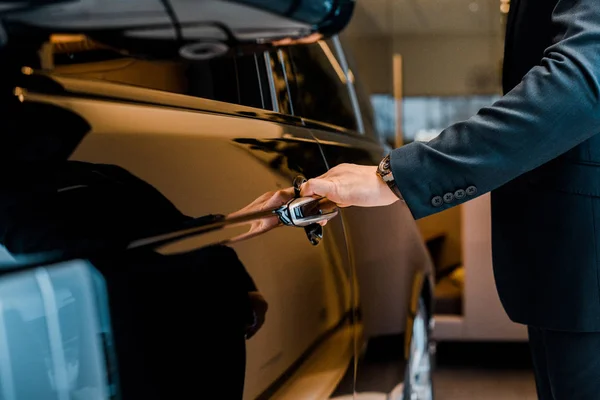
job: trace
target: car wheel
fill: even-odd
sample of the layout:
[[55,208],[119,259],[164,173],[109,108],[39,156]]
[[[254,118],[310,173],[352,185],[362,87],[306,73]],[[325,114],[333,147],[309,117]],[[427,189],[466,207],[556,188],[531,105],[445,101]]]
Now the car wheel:
[[420,299],[414,321],[412,331],[412,338],[410,343],[408,360],[405,372],[404,391],[404,400],[433,400],[432,365],[433,367],[429,338],[429,320],[426,307],[423,299]]

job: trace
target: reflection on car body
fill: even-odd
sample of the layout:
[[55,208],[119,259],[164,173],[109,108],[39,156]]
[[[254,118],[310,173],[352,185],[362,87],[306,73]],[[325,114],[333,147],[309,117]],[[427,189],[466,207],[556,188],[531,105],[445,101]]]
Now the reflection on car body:
[[[192,251],[168,256],[162,255],[149,246],[137,248],[127,254],[122,253],[132,240],[152,233],[180,229],[192,222],[197,225],[208,223],[219,217],[211,216],[193,219],[182,214],[154,188],[117,166],[65,161],[45,166],[43,187],[37,188],[34,182],[27,182],[27,186],[38,195],[38,201],[20,203],[12,209],[11,223],[6,225],[2,244],[15,256],[33,254],[51,250],[54,256],[60,251],[60,258],[69,259],[85,250],[92,266],[103,275],[110,302],[117,305],[111,313],[115,346],[128,351],[119,353],[119,369],[127,386],[135,382],[137,396],[145,392],[139,388],[152,375],[158,373],[156,379],[165,380],[168,374],[160,367],[171,362],[170,351],[185,352],[188,357],[200,358],[214,366],[221,366],[221,372],[204,373],[201,381],[208,385],[224,386],[218,390],[229,398],[241,397],[243,387],[245,350],[240,343],[245,335],[252,336],[264,318],[266,305],[260,304],[262,297],[233,249],[222,245],[209,246]],[[90,371],[78,362],[92,357],[84,353],[94,352],[86,341],[92,335],[81,328],[76,336],[81,343],[70,353],[67,338],[63,338],[64,352],[75,357],[64,361],[76,368],[77,384],[71,383],[70,388],[86,388],[82,372]],[[188,394],[193,387],[182,383],[176,388],[170,385],[151,385],[152,393],[145,393],[144,398],[164,398],[173,393]],[[5,323],[8,334],[20,326],[27,331],[24,322],[17,323],[15,318],[20,318],[19,307],[10,308],[5,305]],[[38,398],[48,397],[52,391],[43,384],[47,370],[43,369],[35,376]],[[199,316],[205,321],[201,330],[193,329],[185,316],[196,312],[199,306],[204,306]],[[139,365],[149,347],[161,341],[169,342],[165,355],[160,348],[153,349],[153,358]],[[31,385],[14,385],[16,398],[34,396],[21,392],[31,389]],[[72,303],[77,307],[83,303],[84,294],[71,288]],[[187,376],[185,365],[171,367],[173,379]],[[17,366],[11,374],[18,376],[33,376]],[[43,360],[29,354],[27,366]],[[211,283],[206,287],[197,291],[198,282]],[[56,379],[51,376],[47,386],[56,386]],[[54,291],[58,293],[60,286],[54,281]],[[206,343],[211,343],[213,351],[205,349]],[[65,323],[76,322],[65,316]],[[191,285],[186,291],[183,281]],[[165,313],[154,314],[163,307]],[[197,379],[189,383],[199,384]],[[168,304],[178,305],[172,309]]]
[[[428,358],[427,344],[431,309],[431,265],[410,213],[399,205],[380,209],[338,209],[325,199],[298,199],[293,184],[298,177],[313,178],[342,162],[376,164],[386,152],[369,121],[368,110],[352,99],[359,95],[337,36],[277,38],[290,47],[245,47],[245,51],[207,60],[181,60],[174,38],[127,37],[122,44],[96,31],[88,32],[73,13],[69,32],[52,29],[50,19],[37,26],[38,12],[2,20],[12,38],[1,51],[0,104],[5,111],[1,151],[3,169],[0,199],[0,242],[13,259],[0,267],[0,351],[0,387],[2,399],[169,399],[173,398],[324,399],[367,389],[364,382],[381,339],[400,350],[394,360],[400,372],[392,384],[372,384],[368,389],[401,396],[398,386],[404,380],[409,396],[416,390],[414,359]],[[27,41],[18,28],[31,23]],[[170,21],[159,7],[156,18]],[[153,43],[159,51],[150,58]]]

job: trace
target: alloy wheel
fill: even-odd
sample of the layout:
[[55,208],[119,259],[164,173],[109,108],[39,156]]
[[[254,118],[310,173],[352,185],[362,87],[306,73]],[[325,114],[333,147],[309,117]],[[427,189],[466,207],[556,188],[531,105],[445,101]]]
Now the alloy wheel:
[[432,367],[429,338],[429,328],[427,313],[424,302],[420,298],[417,312],[413,323],[412,336],[408,361],[405,385],[405,398],[408,400],[433,400]]

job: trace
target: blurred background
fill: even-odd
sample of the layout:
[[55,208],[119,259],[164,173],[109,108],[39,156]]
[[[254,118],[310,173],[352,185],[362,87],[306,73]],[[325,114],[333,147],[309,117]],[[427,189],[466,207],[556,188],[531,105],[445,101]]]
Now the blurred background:
[[501,73],[505,19],[509,4],[498,0],[371,0],[364,2],[358,2],[353,19],[342,36],[355,55],[356,66],[369,93],[376,111],[377,126],[391,138],[395,135],[395,97],[402,99],[401,127],[405,142],[428,139],[453,122],[467,118],[484,106],[493,102],[501,92]]
[[[373,106],[376,126],[392,147],[416,141],[428,141],[434,138],[447,126],[469,118],[502,96],[501,80],[506,19],[510,6],[510,0],[358,0],[353,20],[340,37],[352,54],[354,65]],[[491,247],[489,233],[489,198],[485,198],[420,220],[418,224],[433,256],[436,269],[436,314],[437,368],[434,381],[437,399],[535,399],[535,389],[524,329],[509,322],[502,310],[495,291],[491,267]]]

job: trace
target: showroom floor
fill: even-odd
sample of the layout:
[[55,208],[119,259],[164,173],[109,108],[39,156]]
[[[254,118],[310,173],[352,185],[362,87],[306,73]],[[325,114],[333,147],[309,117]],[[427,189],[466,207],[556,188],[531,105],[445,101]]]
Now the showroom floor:
[[[537,400],[528,345],[524,343],[442,343],[437,345],[436,366],[434,373],[435,400]],[[398,392],[398,376],[402,375],[403,368],[398,365],[399,356],[392,345],[388,345],[386,351],[376,356],[363,359],[355,386],[353,382],[353,374],[348,374],[340,386],[340,395],[334,396],[335,400],[387,400],[391,397],[386,394]],[[352,391],[352,387],[356,387],[358,394],[348,395]]]
[[535,386],[527,344],[486,344],[444,343],[438,345],[437,358],[437,366],[434,377],[436,400],[536,400]]

